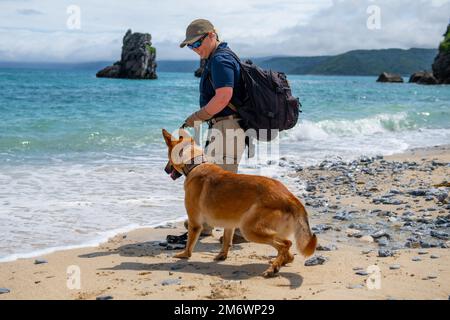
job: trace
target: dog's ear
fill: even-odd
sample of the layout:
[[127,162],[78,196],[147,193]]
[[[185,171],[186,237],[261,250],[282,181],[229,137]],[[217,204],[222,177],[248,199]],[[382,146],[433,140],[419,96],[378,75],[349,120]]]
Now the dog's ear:
[[162,133],[164,138],[167,145],[167,146],[171,146],[172,139],[172,135],[167,131],[164,129],[162,129]]

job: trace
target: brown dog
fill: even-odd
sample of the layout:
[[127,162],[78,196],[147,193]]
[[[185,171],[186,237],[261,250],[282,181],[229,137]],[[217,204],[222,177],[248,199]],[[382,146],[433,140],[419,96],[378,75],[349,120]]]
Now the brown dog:
[[240,228],[243,236],[249,241],[271,245],[278,251],[277,257],[272,261],[270,266],[262,275],[266,277],[272,276],[279,271],[280,267],[294,260],[294,256],[289,252],[292,242],[286,238],[294,233],[298,250],[305,256],[309,256],[314,253],[317,243],[317,238],[310,230],[307,214],[303,205],[283,184],[273,179],[260,176],[231,173],[214,164],[205,162],[202,149],[196,145],[186,131],[180,130],[180,138],[176,139],[170,133],[163,129],[163,136],[168,147],[169,161],[167,169],[182,173],[187,176],[184,183],[185,195],[185,206],[187,211],[189,223],[187,244],[185,250],[174,256],[178,258],[189,258],[198,239],[204,222],[210,225],[224,228],[223,247],[220,253],[216,256],[214,260],[226,260],[235,228]]

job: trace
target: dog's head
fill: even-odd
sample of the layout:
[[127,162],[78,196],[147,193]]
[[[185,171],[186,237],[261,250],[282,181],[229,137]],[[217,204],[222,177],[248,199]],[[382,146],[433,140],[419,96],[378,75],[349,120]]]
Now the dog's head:
[[196,156],[199,155],[194,141],[186,131],[180,128],[178,132],[180,138],[176,138],[163,128],[162,133],[165,141],[168,148],[168,156],[169,160],[165,168],[165,172],[170,175],[173,180],[177,179],[183,175],[183,169],[186,163],[187,163]]

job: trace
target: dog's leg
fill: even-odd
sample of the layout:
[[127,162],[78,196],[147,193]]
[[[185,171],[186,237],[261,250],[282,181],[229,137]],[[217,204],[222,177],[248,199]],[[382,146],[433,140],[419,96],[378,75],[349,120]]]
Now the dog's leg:
[[228,253],[230,246],[231,248],[233,236],[235,228],[227,229],[228,228],[224,229],[223,242],[223,246],[221,252],[213,259],[216,261],[221,261],[226,260]]
[[274,247],[278,252],[277,256],[270,264],[269,268],[263,272],[262,276],[267,277],[272,277],[279,272],[280,268],[287,263],[292,261],[293,257],[289,250],[292,243],[291,241],[279,238],[275,236],[261,233],[244,233],[247,238],[251,241],[259,243],[263,243],[268,244]]
[[255,208],[245,216],[241,224],[241,231],[245,238],[253,242],[267,244],[275,248],[278,252],[277,257],[271,262],[269,267],[262,275],[265,277],[272,277],[280,270],[281,266],[285,265],[293,260],[293,255],[289,252],[292,242],[284,238],[284,236],[279,235],[276,230],[280,223],[279,218],[279,212],[273,210]]
[[189,220],[188,225],[188,237],[186,246],[184,250],[174,256],[175,258],[188,259],[192,254],[193,249],[200,235],[202,228],[202,224]]
[[[292,242],[289,240],[285,240],[287,245],[288,245],[288,249],[285,253],[283,257],[283,260],[281,265],[284,266],[289,263],[290,263],[294,261],[294,256],[291,252],[290,254],[289,248],[292,246]],[[276,261],[277,257],[276,258],[269,261],[270,264],[272,264]]]

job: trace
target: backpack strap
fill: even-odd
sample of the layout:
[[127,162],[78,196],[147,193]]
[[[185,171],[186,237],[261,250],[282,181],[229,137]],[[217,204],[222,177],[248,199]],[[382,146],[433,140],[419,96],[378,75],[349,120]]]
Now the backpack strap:
[[[235,59],[238,63],[241,69],[241,79],[242,77],[242,69],[241,62],[239,58],[231,49],[227,48],[217,48],[214,53],[212,57],[209,59],[208,64],[208,73],[207,77],[209,80],[213,88],[215,87],[213,82],[212,79],[211,64],[211,60],[215,54],[219,51],[224,51],[230,53]],[[228,105],[226,106],[228,107],[235,112],[238,112],[238,107],[237,109],[236,104],[238,105],[243,104],[239,101],[233,101],[236,103],[234,104],[230,101]],[[233,99],[236,100],[238,99]]]
[[[238,63],[240,67],[240,78],[243,79],[242,70],[242,64],[240,59],[231,49],[227,47],[228,48],[217,48],[213,54],[214,57],[218,52],[227,52],[233,56],[233,57]],[[238,107],[236,106],[243,105],[243,101],[238,100],[240,99],[233,98],[232,99],[234,103],[230,102],[227,106],[231,109],[236,112],[238,112]],[[210,67],[212,57],[211,57],[208,63],[208,73],[207,77],[208,77],[214,89],[214,84],[212,81],[211,65]]]

